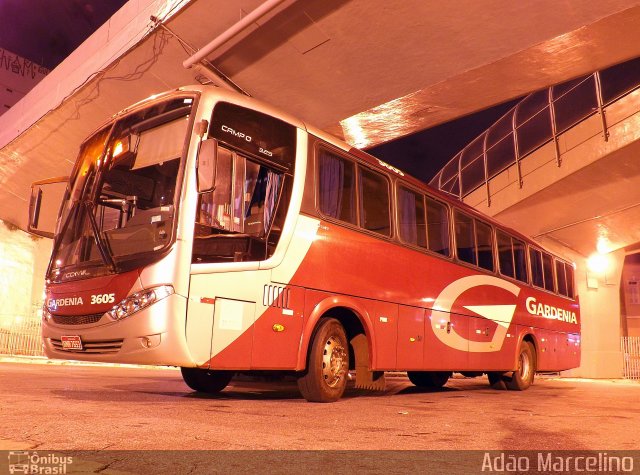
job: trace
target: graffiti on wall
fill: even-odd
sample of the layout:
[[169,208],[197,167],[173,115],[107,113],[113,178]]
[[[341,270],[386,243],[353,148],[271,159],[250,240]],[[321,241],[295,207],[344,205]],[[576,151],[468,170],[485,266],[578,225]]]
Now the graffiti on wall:
[[24,78],[36,79],[37,76],[39,80],[50,72],[48,69],[24,58],[7,50],[0,48],[0,69],[3,69],[13,74],[21,76]]

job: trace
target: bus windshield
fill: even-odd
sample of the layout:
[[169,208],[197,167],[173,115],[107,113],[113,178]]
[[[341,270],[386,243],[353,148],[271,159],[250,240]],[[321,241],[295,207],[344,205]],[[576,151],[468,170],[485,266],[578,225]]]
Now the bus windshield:
[[84,143],[73,171],[65,199],[55,241],[49,278],[55,281],[92,276],[117,271],[122,263],[143,257],[157,255],[167,248],[172,240],[174,221],[174,204],[177,198],[177,178],[181,170],[193,98],[182,97],[163,102],[124,117],[95,134]]

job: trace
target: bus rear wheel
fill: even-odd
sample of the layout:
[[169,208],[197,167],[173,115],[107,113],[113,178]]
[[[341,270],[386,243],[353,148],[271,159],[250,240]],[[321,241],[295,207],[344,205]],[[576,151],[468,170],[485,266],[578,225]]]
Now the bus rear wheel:
[[192,389],[199,392],[214,394],[223,390],[229,383],[234,375],[234,371],[217,371],[198,368],[192,368],[182,367],[181,371],[184,382]]
[[523,391],[533,384],[536,368],[536,353],[533,344],[524,340],[520,347],[518,355],[517,367],[516,371],[503,373],[499,372],[491,372],[487,373],[490,385],[495,389],[501,390],[505,389]]
[[529,342],[523,341],[520,348],[517,364],[517,368],[510,378],[505,378],[505,384],[507,389],[520,391],[526,389],[533,384],[536,368],[536,354],[533,345]]
[[349,364],[349,348],[345,330],[338,320],[331,318],[327,318],[320,323],[312,340],[307,369],[297,380],[298,387],[303,397],[310,402],[320,402],[324,403],[337,401],[344,393],[346,386]]
[[412,371],[408,371],[407,375],[409,379],[415,386],[425,388],[439,388],[443,387],[451,376],[453,372],[434,372]]

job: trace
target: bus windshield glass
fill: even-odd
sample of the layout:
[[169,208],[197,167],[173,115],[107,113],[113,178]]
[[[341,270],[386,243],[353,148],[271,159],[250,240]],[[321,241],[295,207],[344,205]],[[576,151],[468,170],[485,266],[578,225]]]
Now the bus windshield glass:
[[54,281],[68,280],[119,271],[122,264],[147,257],[153,259],[166,250],[172,241],[178,178],[182,167],[193,97],[181,97],[159,103],[124,117],[95,134],[84,143],[72,174],[58,227],[49,276]]

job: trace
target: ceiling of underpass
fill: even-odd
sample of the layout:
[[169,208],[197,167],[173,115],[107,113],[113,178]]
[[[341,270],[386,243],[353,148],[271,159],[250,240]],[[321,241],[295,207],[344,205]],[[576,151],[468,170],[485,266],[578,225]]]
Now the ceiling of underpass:
[[[386,142],[520,96],[527,93],[640,55],[640,2],[626,0],[513,2],[505,0],[439,2],[368,0],[290,0],[207,56],[212,64],[253,96],[275,105],[358,146],[367,147]],[[35,180],[67,174],[81,140],[114,112],[153,93],[194,82],[196,74],[181,65],[190,54],[169,32],[149,26],[148,15],[158,12],[157,2],[130,1],[114,18],[91,37],[18,106],[0,118],[0,218],[25,228],[30,183]],[[199,49],[263,3],[257,0],[198,0],[172,3],[176,8],[164,23],[184,41]],[[100,46],[116,41],[119,35],[135,36],[135,41],[124,42],[117,54]],[[95,62],[93,73],[77,79],[73,72]],[[143,25],[133,32],[133,25]]]

